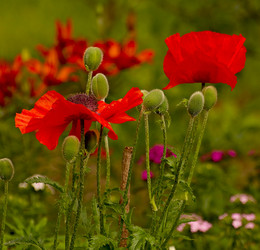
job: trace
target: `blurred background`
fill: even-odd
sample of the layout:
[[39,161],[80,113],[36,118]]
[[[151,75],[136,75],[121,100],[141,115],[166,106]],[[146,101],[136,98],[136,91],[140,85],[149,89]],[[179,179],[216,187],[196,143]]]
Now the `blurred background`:
[[[70,94],[83,91],[88,74],[82,70],[74,70],[69,77],[59,78],[59,69],[79,62],[67,57],[65,62],[59,57],[50,64],[48,51],[52,48],[64,49],[66,41],[73,41],[78,47],[68,51],[80,54],[88,46],[100,44],[106,48],[112,58],[114,47],[126,53],[125,61],[130,60],[127,65],[115,60],[116,70],[105,69],[109,80],[110,92],[107,102],[121,98],[133,87],[149,90],[156,88],[163,89],[169,82],[163,71],[163,62],[167,49],[163,39],[175,33],[184,34],[193,31],[209,30],[229,34],[241,34],[246,38],[245,45],[247,49],[245,68],[237,74],[238,82],[233,92],[227,84],[215,84],[218,91],[218,103],[211,113],[200,153],[203,159],[199,162],[192,185],[197,199],[196,203],[187,207],[187,212],[198,214],[213,224],[212,230],[206,233],[206,241],[198,246],[194,242],[178,240],[179,249],[185,249],[187,245],[206,250],[209,243],[218,239],[220,234],[226,232],[217,217],[224,213],[256,213],[255,230],[259,230],[260,212],[257,208],[260,198],[260,167],[259,163],[260,149],[260,112],[259,74],[260,64],[260,1],[248,0],[219,1],[215,0],[201,1],[139,0],[126,1],[122,0],[78,0],[74,1],[64,0],[51,1],[29,0],[20,1],[6,0],[1,2],[0,35],[0,158],[11,158],[14,164],[16,173],[10,187],[11,198],[8,230],[16,235],[18,226],[28,228],[28,223],[36,224],[46,217],[46,224],[52,226],[56,216],[57,208],[55,204],[58,194],[50,192],[46,189],[38,191],[34,187],[20,188],[25,179],[36,174],[45,175],[62,184],[64,183],[65,165],[60,152],[62,141],[69,131],[64,132],[55,151],[50,151],[38,142],[33,133],[22,135],[14,123],[15,112],[21,112],[23,108],[31,109],[38,98],[48,90],[54,89],[66,97]],[[183,84],[166,91],[170,106],[171,125],[169,129],[168,142],[174,152],[181,149],[189,119],[185,108],[177,105],[195,91],[201,89],[201,84]],[[110,140],[112,168],[112,187],[119,187],[123,147],[132,145],[136,122],[112,125],[119,138],[117,142]],[[146,184],[140,176],[145,167],[143,163],[135,165],[133,178],[131,204],[135,207],[133,220],[136,224],[144,226],[150,221],[147,216],[148,202]],[[259,246],[259,237],[248,234],[248,230],[239,232],[228,221],[225,227],[231,235],[223,246],[235,244],[233,239],[238,236],[244,239],[249,249]],[[90,162],[91,171],[86,177],[86,188],[85,199],[86,205],[95,193],[95,167],[96,159],[94,155]],[[150,118],[151,146],[162,143],[162,132],[155,116]],[[230,202],[230,196],[242,193],[251,195],[255,200],[245,207],[241,202],[235,205]],[[144,129],[141,127],[141,136],[137,151],[137,161],[144,155]],[[45,77],[45,71],[51,72],[59,79],[53,82]],[[159,164],[152,164],[152,172],[158,173]],[[134,117],[138,116],[137,110],[133,109],[128,113]],[[203,236],[198,234],[190,236],[199,239]],[[220,158],[213,157],[219,151]]]

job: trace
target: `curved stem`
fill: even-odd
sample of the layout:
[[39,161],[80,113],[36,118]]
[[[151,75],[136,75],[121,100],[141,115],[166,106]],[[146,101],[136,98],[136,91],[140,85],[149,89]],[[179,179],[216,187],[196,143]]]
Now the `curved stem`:
[[84,121],[82,118],[80,121],[81,128],[81,132],[80,151],[80,168],[79,185],[79,189],[78,204],[75,221],[74,226],[73,234],[72,234],[70,246],[70,250],[74,249],[74,245],[80,217],[82,204],[83,197],[84,183],[84,162],[85,144],[84,123]]
[[88,78],[86,88],[86,94],[89,95],[90,95],[90,90],[92,77],[93,71],[89,71],[88,76]]
[[106,157],[106,182],[105,191],[107,191],[109,189],[110,185],[110,158],[109,145],[108,138],[107,134],[104,138],[105,145]]
[[2,217],[1,227],[1,231],[0,246],[0,250],[4,249],[3,248],[4,242],[4,236],[5,226],[6,216],[8,200],[8,181],[5,181],[4,186],[4,201]]
[[145,134],[146,152],[146,162],[147,180],[148,194],[151,207],[153,211],[157,211],[158,210],[154,200],[152,197],[151,184],[150,167],[149,150],[149,121],[148,114],[144,114],[145,128]]
[[159,221],[160,222],[159,227],[158,229],[160,230],[162,226],[169,206],[175,194],[176,189],[179,182],[180,174],[182,172],[183,164],[184,163],[183,159],[185,159],[187,151],[189,144],[191,134],[193,126],[194,120],[195,119],[191,117],[190,120],[184,143],[181,155],[180,161],[178,162],[178,166],[177,166],[175,178],[173,186],[169,196],[167,200],[163,211]]
[[101,124],[100,132],[99,143],[98,147],[97,164],[97,199],[98,205],[100,212],[100,233],[103,234],[105,233],[104,228],[104,221],[103,210],[103,206],[101,202],[101,186],[100,182],[101,176],[101,152],[103,137],[103,127]]

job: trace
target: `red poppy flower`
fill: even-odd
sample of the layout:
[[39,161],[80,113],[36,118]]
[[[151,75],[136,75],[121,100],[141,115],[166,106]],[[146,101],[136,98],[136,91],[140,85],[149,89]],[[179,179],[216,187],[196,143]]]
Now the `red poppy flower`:
[[[115,141],[118,138],[111,126],[108,122],[117,123],[122,123],[127,121],[136,120],[128,115],[124,112],[142,103],[142,92],[137,88],[132,88],[126,95],[125,97],[117,101],[115,101],[109,104],[100,103],[96,112],[95,104],[91,103],[87,103],[89,97],[83,96],[76,96],[69,98],[71,101],[67,100],[57,92],[53,91],[49,91],[36,102],[34,108],[30,110],[23,110],[21,114],[16,113],[15,121],[16,127],[18,127],[22,134],[28,133],[36,130],[36,137],[39,141],[41,143],[45,145],[51,150],[56,148],[60,135],[72,121],[72,127],[69,135],[76,135],[80,140],[80,121],[82,118],[85,122],[85,132],[88,131],[93,121],[97,121],[103,126],[109,129],[108,136]],[[122,110],[118,109],[121,105]]]
[[4,61],[0,61],[0,106],[5,106],[7,101],[6,98],[11,97],[12,97],[14,91],[17,87],[17,78],[19,75],[21,68],[23,64],[22,59],[20,55],[18,55],[14,60],[12,64],[9,63]]
[[186,34],[181,37],[178,33],[168,37],[165,41],[169,49],[164,60],[164,72],[170,80],[170,83],[163,89],[168,89],[183,83],[194,83],[198,82],[205,83],[224,83],[230,85],[233,90],[237,82],[237,78],[235,74],[242,70],[244,66],[246,58],[245,56],[246,50],[243,44],[246,39],[241,35],[230,35],[207,31],[202,32],[193,32]]

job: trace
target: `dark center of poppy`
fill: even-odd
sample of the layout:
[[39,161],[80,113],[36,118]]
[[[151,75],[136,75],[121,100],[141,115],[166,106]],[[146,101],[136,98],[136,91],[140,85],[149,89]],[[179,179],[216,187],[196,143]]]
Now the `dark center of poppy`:
[[76,94],[69,97],[67,100],[73,103],[77,104],[81,104],[88,108],[90,110],[94,112],[97,111],[98,107],[97,101],[95,97],[92,95],[88,95],[84,93],[79,93],[81,94]]

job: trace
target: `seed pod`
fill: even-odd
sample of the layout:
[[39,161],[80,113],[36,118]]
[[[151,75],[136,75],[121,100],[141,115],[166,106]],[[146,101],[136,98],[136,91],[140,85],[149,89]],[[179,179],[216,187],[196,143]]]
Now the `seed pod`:
[[204,97],[202,93],[203,92],[198,91],[194,93],[193,93],[190,98],[188,102],[188,110],[189,114],[193,117],[197,116],[202,110],[204,105]]
[[103,53],[101,49],[97,47],[88,47],[85,51],[83,57],[84,64],[87,71],[93,71],[97,70],[101,63],[103,59]]
[[217,91],[215,87],[213,86],[210,86],[203,88],[202,92],[204,95],[205,102],[204,103],[204,109],[208,111],[215,106],[215,105],[217,101]]
[[155,89],[151,91],[145,96],[143,103],[144,107],[146,111],[153,111],[159,106],[163,103],[165,97],[163,91],[159,89]]
[[7,158],[2,158],[4,159],[0,159],[0,179],[4,181],[11,181],[14,175],[14,168],[13,164],[11,160]]
[[64,140],[62,147],[62,151],[63,157],[67,162],[72,162],[78,154],[79,152],[80,147],[80,143],[79,139],[75,136],[67,136]]
[[109,90],[109,86],[108,81],[105,75],[101,73],[98,73],[98,74],[94,76],[92,80],[91,89],[93,94],[96,98],[98,100],[103,100],[107,97]]

